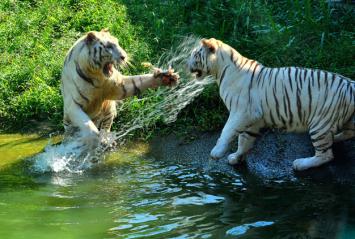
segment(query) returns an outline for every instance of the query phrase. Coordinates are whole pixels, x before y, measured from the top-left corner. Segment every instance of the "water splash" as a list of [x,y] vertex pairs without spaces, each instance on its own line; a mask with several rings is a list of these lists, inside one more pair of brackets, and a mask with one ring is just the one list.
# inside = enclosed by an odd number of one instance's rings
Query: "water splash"
[[80,173],[91,167],[96,163],[104,159],[104,153],[125,143],[127,136],[132,135],[135,131],[147,128],[154,125],[158,119],[162,119],[164,123],[168,124],[176,121],[179,112],[201,93],[206,85],[213,82],[211,78],[207,78],[198,82],[186,69],[186,61],[189,57],[192,49],[196,47],[199,42],[198,38],[192,36],[185,37],[177,47],[166,52],[161,56],[156,65],[164,69],[168,66],[173,67],[180,76],[180,83],[174,88],[158,88],[154,94],[148,95],[142,98],[135,98],[128,101],[124,101],[118,110],[118,115],[131,104],[138,103],[141,101],[148,102],[147,107],[141,108],[136,112],[136,116],[130,121],[121,126],[119,130],[109,133],[100,133],[100,146],[94,151],[87,150],[83,144],[80,135],[74,137],[68,138],[59,145],[48,145],[45,149],[45,151],[34,158],[34,171],[39,172],[69,172]]
[[61,172],[80,173],[92,166],[91,153],[86,150],[80,139],[81,136],[77,135],[76,137],[69,137],[64,140],[59,144],[52,145],[50,138],[48,145],[45,148],[43,152],[33,157],[33,171],[37,173],[52,172]]
[[[134,99],[135,102],[143,101],[146,102],[153,102],[147,107],[137,111],[137,117],[127,124],[123,125],[118,131],[114,132],[116,140],[119,144],[123,144],[127,136],[139,129],[143,129],[153,125],[158,119],[162,119],[164,123],[168,124],[176,121],[179,112],[183,109],[202,92],[206,85],[210,84],[214,81],[209,76],[202,80],[198,81],[190,74],[186,68],[187,64],[186,60],[189,58],[192,49],[196,47],[199,43],[200,39],[192,36],[188,37],[185,37],[177,47],[171,49],[163,54],[158,61],[157,66],[164,68],[171,65],[180,76],[180,81],[177,87],[171,89],[167,88],[159,88],[155,93],[155,94],[138,99]],[[125,101],[121,107],[121,109],[125,109],[127,103],[131,105],[132,101]],[[161,99],[159,100],[154,103],[155,99]],[[119,115],[120,110],[118,110]]]

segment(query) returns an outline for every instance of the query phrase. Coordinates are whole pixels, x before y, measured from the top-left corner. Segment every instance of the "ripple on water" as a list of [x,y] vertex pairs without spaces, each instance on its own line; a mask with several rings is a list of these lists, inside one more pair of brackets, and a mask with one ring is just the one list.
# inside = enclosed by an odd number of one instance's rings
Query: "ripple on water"
[[262,227],[269,226],[274,224],[274,222],[266,221],[257,221],[259,222],[245,224],[238,226],[232,228],[227,231],[226,234],[230,236],[238,236],[246,233],[249,229],[258,227]]
[[162,216],[161,214],[157,215],[152,215],[148,213],[139,213],[141,214],[136,214],[132,215],[127,218],[123,218],[116,221],[119,222],[125,222],[131,224],[136,224],[141,223],[158,220],[159,217]]
[[224,197],[218,196],[213,195],[200,192],[199,194],[198,192],[198,196],[182,197],[175,197],[172,203],[174,206],[185,205],[196,205],[215,204],[220,203],[224,201]]

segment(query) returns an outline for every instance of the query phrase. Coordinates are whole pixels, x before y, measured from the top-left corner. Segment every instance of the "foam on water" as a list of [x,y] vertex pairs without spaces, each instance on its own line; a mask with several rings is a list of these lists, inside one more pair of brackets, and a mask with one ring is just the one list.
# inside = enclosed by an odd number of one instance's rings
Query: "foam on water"
[[[207,78],[198,82],[186,69],[186,61],[189,57],[192,49],[199,43],[199,39],[195,37],[185,37],[177,47],[168,51],[163,54],[156,65],[164,69],[168,66],[173,67],[180,76],[180,83],[174,88],[159,88],[154,95],[133,99],[135,101],[139,101],[154,102],[154,99],[161,99],[158,102],[149,104],[149,106],[136,112],[137,115],[129,122],[121,126],[119,130],[108,134],[103,132],[100,136],[100,145],[96,150],[92,151],[88,150],[81,142],[80,135],[75,137],[67,138],[59,145],[54,145],[48,144],[43,153],[34,157],[34,163],[33,170],[37,172],[72,172],[79,173],[91,167],[96,163],[104,159],[104,153],[116,146],[124,144],[127,137],[137,130],[146,128],[153,125],[157,119],[162,119],[167,124],[176,121],[178,113],[190,103],[196,97],[201,93],[206,85],[213,82],[212,78]],[[125,101],[118,110],[118,115],[129,101]]]

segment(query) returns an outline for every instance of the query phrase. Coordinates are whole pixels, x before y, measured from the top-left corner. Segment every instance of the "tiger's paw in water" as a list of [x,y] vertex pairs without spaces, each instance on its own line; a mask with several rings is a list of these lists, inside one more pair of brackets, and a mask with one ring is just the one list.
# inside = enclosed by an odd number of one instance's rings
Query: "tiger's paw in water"
[[100,141],[99,138],[99,134],[95,132],[84,132],[86,133],[82,133],[78,139],[83,146],[86,150],[91,151],[95,150],[99,145]]

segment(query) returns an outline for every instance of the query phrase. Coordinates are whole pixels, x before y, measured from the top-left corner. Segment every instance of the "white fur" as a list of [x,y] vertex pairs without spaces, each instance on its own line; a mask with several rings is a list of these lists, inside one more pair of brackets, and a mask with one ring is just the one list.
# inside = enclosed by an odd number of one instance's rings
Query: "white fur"
[[199,47],[193,51],[188,62],[191,72],[203,71],[200,78],[210,75],[214,76],[219,86],[219,93],[230,113],[229,117],[215,146],[211,152],[211,157],[217,159],[224,156],[233,140],[238,136],[238,150],[227,157],[230,164],[237,164],[246,152],[251,149],[255,141],[256,136],[261,128],[267,127],[280,128],[289,132],[310,132],[316,152],[316,156],[295,160],[293,166],[295,170],[303,170],[321,165],[333,159],[332,146],[334,134],[337,141],[344,140],[355,136],[354,123],[350,117],[354,117],[355,101],[355,83],[349,79],[337,74],[323,71],[293,67],[275,68],[268,68],[255,61],[243,57],[234,49],[218,40],[212,39],[206,40],[204,39]]

